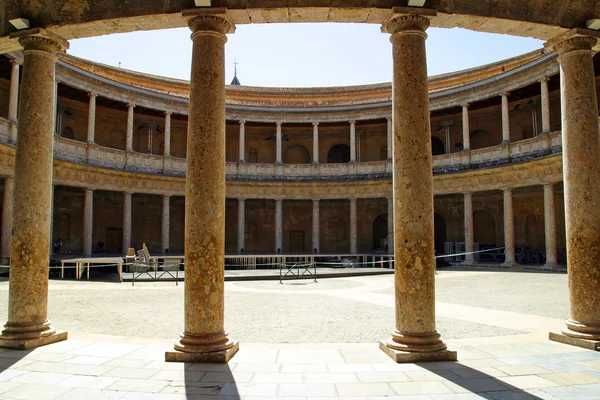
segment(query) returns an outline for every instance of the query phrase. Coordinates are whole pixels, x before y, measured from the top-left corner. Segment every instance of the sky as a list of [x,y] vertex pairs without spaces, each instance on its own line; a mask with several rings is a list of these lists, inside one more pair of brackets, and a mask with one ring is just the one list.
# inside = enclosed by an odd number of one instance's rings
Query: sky
[[[236,33],[229,35],[226,47],[226,81],[230,84],[234,74],[234,59],[238,64],[238,78],[243,85],[270,87],[311,87],[342,86],[389,82],[392,78],[392,58],[389,34],[381,33],[379,25],[373,24],[304,23],[300,24],[261,24],[237,26]],[[175,29],[126,33],[70,41],[69,54],[114,66],[156,75],[189,80],[190,73],[192,46],[189,28]],[[429,76],[470,68],[511,57],[543,47],[543,42],[535,39],[475,32],[457,28],[450,29],[430,28],[426,44],[428,71]]]

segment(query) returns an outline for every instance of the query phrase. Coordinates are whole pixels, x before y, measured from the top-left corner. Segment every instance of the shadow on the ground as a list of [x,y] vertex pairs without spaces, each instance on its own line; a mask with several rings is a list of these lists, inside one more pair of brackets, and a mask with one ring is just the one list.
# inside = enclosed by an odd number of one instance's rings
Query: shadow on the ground
[[451,382],[472,394],[476,394],[487,399],[518,400],[541,400],[541,398],[517,388],[492,376],[475,369],[468,367],[457,362],[434,362],[432,363],[418,363],[417,365]]
[[24,350],[10,349],[4,348],[2,352],[0,352],[0,381],[6,381],[12,378],[12,376],[7,376],[14,373],[8,370],[17,363],[25,358],[29,354],[33,351],[31,350]]
[[219,396],[220,399],[240,399],[241,397],[239,393],[238,386],[235,380],[228,364],[185,363],[184,372],[185,395],[187,400],[198,400],[207,398],[207,396]]

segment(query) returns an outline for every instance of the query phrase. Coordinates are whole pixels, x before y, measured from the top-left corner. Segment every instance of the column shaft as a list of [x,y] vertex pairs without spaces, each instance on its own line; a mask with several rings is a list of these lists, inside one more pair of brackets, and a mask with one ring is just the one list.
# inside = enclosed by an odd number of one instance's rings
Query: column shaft
[[243,163],[244,161],[245,163],[245,122],[246,121],[243,120],[239,121],[240,126],[239,131],[239,161]]
[[277,121],[276,126],[276,163],[281,165],[282,161],[282,123]]
[[386,118],[387,124],[387,158],[388,160],[392,160],[393,156],[393,124],[392,117],[388,117]]
[[170,195],[163,195],[162,210],[161,239],[162,247],[161,251],[165,254],[170,247]]
[[350,251],[353,255],[357,253],[357,199],[350,199]]
[[394,203],[392,197],[387,197],[387,206],[388,214],[387,225],[388,247],[388,254],[394,254],[394,225],[393,207]]
[[233,31],[233,26],[226,14],[216,14],[216,10],[185,10],[183,14],[191,17],[188,23],[192,33],[191,38],[193,42],[187,142],[187,157],[185,219],[185,246],[184,331],[175,346],[176,352],[167,353],[166,361],[178,361],[227,362],[237,350],[237,343],[229,338],[224,327],[224,267],[225,245],[225,157],[226,153],[225,132],[225,53],[226,33]]
[[282,224],[282,200],[276,200],[275,221],[275,252],[283,252],[282,245],[283,231]]
[[545,226],[545,235],[546,257],[545,265],[549,267],[557,266],[556,237],[555,205],[554,200],[554,183],[544,184],[544,204]]
[[97,95],[91,92],[88,94],[89,98],[88,118],[87,137],[87,143],[92,145],[95,141],[95,131],[96,103],[96,99]]
[[133,141],[134,119],[134,111],[135,105],[131,104],[128,104],[127,130],[126,133],[126,150],[129,151],[133,151]]
[[123,217],[123,240],[122,251],[125,255],[128,249],[132,247],[131,244],[132,217],[132,192],[124,192]]
[[355,127],[356,121],[350,121],[350,162],[356,162],[356,132]]
[[84,204],[83,239],[83,255],[86,257],[90,257],[92,253],[92,243],[93,221],[93,190],[89,189],[85,189]]
[[541,94],[541,103],[542,125],[542,133],[550,133],[551,129],[550,124],[550,106],[548,84],[549,78],[544,78],[540,80]]
[[10,245],[13,214],[13,200],[14,182],[13,178],[6,178],[4,182],[4,192],[2,212],[2,229],[1,234],[2,238],[1,247],[1,255],[3,260],[10,258]]
[[473,255],[474,247],[473,218],[472,193],[464,193],[464,226],[465,248],[466,255],[465,256],[465,263],[474,263],[474,253]]
[[514,265],[515,263],[514,229],[513,202],[512,191],[511,189],[504,189],[503,192],[504,220],[505,251],[505,260],[503,265]]
[[463,150],[466,151],[470,150],[470,137],[469,114],[469,104],[463,104],[462,107],[462,123],[463,133]]
[[164,138],[164,156],[169,157],[171,156],[171,117],[172,113],[168,111],[165,114]]
[[313,122],[313,163],[318,165],[319,161],[319,123],[317,122]]
[[245,248],[245,199],[241,198],[238,201],[238,227],[237,250],[240,254]]
[[19,89],[19,71],[20,67],[18,61],[15,59],[11,59],[11,69],[10,92],[9,96],[8,119],[9,121],[16,122],[17,120]]
[[510,123],[509,114],[508,99],[509,93],[506,92],[501,94],[502,102],[502,126],[503,142],[506,143],[510,142]]
[[[18,126],[19,138],[16,145],[13,202],[18,205],[13,211],[8,309],[8,320],[0,338],[0,345],[6,347],[31,348],[66,338],[66,333],[58,335],[47,318],[48,302],[48,282],[52,208],[53,137],[56,107],[55,96],[55,65],[58,53],[69,46],[67,42],[43,30],[35,29],[15,33],[24,49],[24,56]],[[28,36],[32,30],[39,36]]]
[[320,252],[320,200],[313,200],[312,217],[312,242],[313,252],[318,253]]

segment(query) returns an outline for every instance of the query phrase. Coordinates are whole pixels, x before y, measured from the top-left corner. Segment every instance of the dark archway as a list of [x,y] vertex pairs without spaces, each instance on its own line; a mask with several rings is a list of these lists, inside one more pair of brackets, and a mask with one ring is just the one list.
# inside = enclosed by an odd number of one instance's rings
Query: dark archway
[[252,148],[250,149],[249,150],[247,163],[258,163],[258,152],[256,149]]
[[444,144],[441,139],[440,139],[436,137],[432,137],[431,139],[432,155],[441,155],[445,154],[445,148]]
[[498,143],[494,143],[493,138],[491,134],[484,130],[475,130],[470,133],[470,145],[472,150],[484,148],[493,146]]
[[494,217],[490,212],[483,210],[478,210],[473,213],[473,218],[474,242],[479,244],[480,246],[491,246],[496,247],[497,243],[496,230],[496,223]]
[[437,213],[434,213],[434,242],[436,253],[439,255],[444,253],[444,247],[447,240],[447,231],[446,222],[443,216]]
[[327,163],[348,163],[350,160],[350,146],[343,144],[337,144],[330,149],[327,156]]
[[293,145],[286,149],[284,154],[283,161],[286,164],[310,164],[311,160],[309,151],[302,145]]
[[387,242],[387,214],[379,214],[374,220],[372,224],[372,237],[373,243],[372,248],[376,251],[382,251],[386,250]]

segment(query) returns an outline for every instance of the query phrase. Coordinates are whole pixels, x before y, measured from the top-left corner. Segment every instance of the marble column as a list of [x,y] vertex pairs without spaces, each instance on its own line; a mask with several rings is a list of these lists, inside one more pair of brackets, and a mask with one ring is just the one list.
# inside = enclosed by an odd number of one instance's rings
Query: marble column
[[501,94],[502,124],[502,131],[503,143],[507,143],[510,142],[510,123],[509,114],[508,99],[509,93],[505,92]]
[[553,268],[558,266],[557,263],[556,234],[555,208],[554,197],[554,183],[548,183],[543,185],[544,191],[544,212],[545,236],[546,258],[545,267]]
[[93,214],[93,189],[85,189],[84,202],[84,208],[83,231],[83,257],[90,257],[92,254],[92,250]]
[[393,122],[392,117],[386,117],[387,125],[387,158],[388,160],[392,160],[393,156]]
[[465,263],[471,264],[475,262],[474,253],[473,255],[474,247],[473,215],[472,198],[472,193],[464,193],[464,234],[465,252],[469,254],[465,254]]
[[126,151],[133,151],[133,142],[134,120],[134,111],[135,105],[130,103],[128,105],[127,103],[128,111],[127,123],[126,140]]
[[549,95],[548,84],[549,78],[545,77],[538,82],[540,82],[541,94],[542,133],[551,133],[550,120],[550,108]]
[[469,114],[469,105],[469,103],[462,104],[462,124],[463,146],[463,151],[470,151],[470,137]]
[[17,122],[19,90],[19,72],[20,66],[18,60],[12,58],[10,59],[11,65],[11,74],[10,89],[9,98],[8,117],[10,133],[10,138],[13,143],[17,142],[16,141],[17,129]]
[[122,250],[123,254],[126,254],[128,249],[132,247],[131,244],[132,220],[132,192],[124,192],[123,215],[123,228],[122,230],[123,234],[122,241],[123,239]]
[[237,252],[240,253],[245,249],[245,198],[238,198],[238,225],[237,248]]
[[280,253],[278,252],[283,252],[282,243],[283,238],[282,215],[282,200],[278,199],[274,201],[276,202],[275,218],[275,252]]
[[425,45],[426,31],[430,23],[427,18],[415,13],[430,13],[435,16],[435,11],[418,9],[409,15],[394,14],[384,25],[384,31],[391,33],[393,69],[392,107],[394,128],[393,195],[395,270],[395,326],[390,339],[380,342],[380,346],[395,362],[408,362],[442,360],[456,360],[456,353],[447,351],[436,330],[435,311],[435,278],[433,187],[430,114]]
[[313,164],[318,164],[319,162],[319,122],[313,122]]
[[1,256],[5,263],[10,257],[10,245],[12,224],[13,206],[13,201],[14,179],[7,176],[4,181],[4,193],[2,211],[2,228],[1,234],[2,238],[1,247]]
[[388,254],[394,254],[394,239],[393,232],[394,226],[393,205],[394,205],[392,197],[388,197],[387,200],[387,226],[388,248]]
[[600,187],[598,181],[600,166],[600,135],[598,121],[598,109],[593,61],[593,47],[597,42],[598,32],[578,29],[574,29],[553,43],[555,51],[559,54],[561,89],[563,166],[568,273],[570,304],[570,316],[561,334],[556,334],[552,338],[574,344],[600,350]]
[[88,93],[89,99],[88,115],[87,138],[87,144],[94,144],[95,140],[95,131],[96,109],[96,100],[97,94],[92,92]]
[[179,341],[175,345],[175,351],[166,353],[166,361],[226,363],[237,351],[240,344],[230,338],[224,327],[224,266],[225,244],[225,156],[226,152],[225,129],[225,52],[226,34],[234,32],[234,26],[225,9],[195,9],[183,11],[183,16],[188,18],[188,24],[192,32],[191,38],[193,42],[187,142],[187,162],[185,216],[185,247],[184,330]]
[[276,125],[276,163],[281,165],[282,161],[282,122],[277,122]]
[[244,120],[240,120],[239,123],[240,126],[239,131],[239,162],[244,164],[245,160],[245,125],[246,121]]
[[162,243],[161,249],[164,254],[170,247],[170,195],[163,195],[162,208],[162,213],[161,236],[161,245]]
[[166,110],[165,114],[164,137],[164,153],[163,153],[165,157],[170,157],[171,155],[171,120],[172,112]]
[[514,228],[514,221],[513,204],[512,189],[503,189],[504,226],[505,260],[502,265],[511,266],[515,264]]
[[313,252],[318,253],[320,252],[320,200],[317,199],[312,201],[313,204],[312,209],[312,242]]
[[350,201],[350,251],[353,255],[357,253],[357,199],[353,197]]
[[350,121],[350,162],[356,162],[356,131],[355,127],[356,125],[356,121]]
[[67,332],[58,333],[48,319],[48,283],[52,204],[53,136],[56,106],[55,97],[55,65],[58,53],[68,48],[68,42],[57,36],[38,27],[13,33],[10,37],[18,40],[23,49],[23,67],[18,125],[19,138],[17,142],[14,165],[14,204],[18,205],[13,211],[8,306],[8,320],[0,337],[0,347],[27,349],[67,339]]

